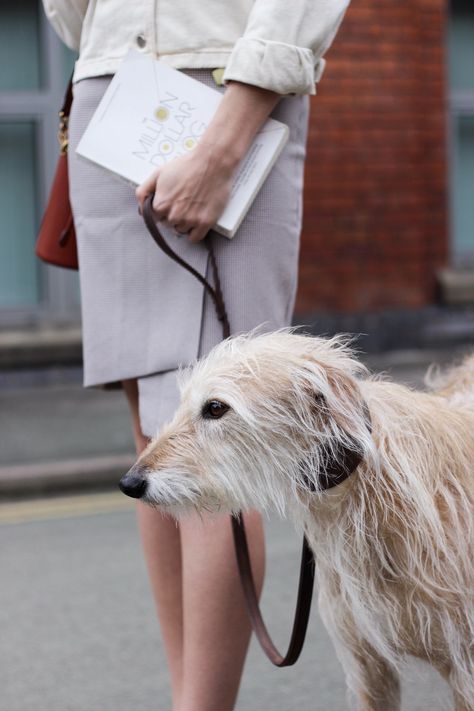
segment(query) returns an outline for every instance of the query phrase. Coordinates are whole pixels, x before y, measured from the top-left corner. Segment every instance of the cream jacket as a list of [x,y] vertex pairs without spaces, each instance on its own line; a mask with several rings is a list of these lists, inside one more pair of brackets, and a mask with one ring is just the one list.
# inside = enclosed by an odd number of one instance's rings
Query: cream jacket
[[219,0],[42,0],[46,15],[61,39],[72,49],[80,51],[75,67],[74,82],[86,77],[114,73],[130,47],[159,58],[174,68],[225,68],[222,81],[236,80],[269,89],[281,94],[314,94],[325,67],[324,54],[332,43],[350,0]]

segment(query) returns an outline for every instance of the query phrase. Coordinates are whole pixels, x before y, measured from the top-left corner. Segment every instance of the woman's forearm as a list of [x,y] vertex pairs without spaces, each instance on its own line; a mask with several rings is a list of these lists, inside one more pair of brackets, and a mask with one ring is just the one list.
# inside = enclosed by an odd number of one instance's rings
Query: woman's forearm
[[236,81],[230,81],[219,106],[196,148],[211,154],[218,164],[232,171],[245,155],[256,134],[283,95],[262,88]]
[[197,242],[204,238],[223,211],[231,193],[234,172],[240,160],[244,157],[256,134],[282,96],[274,92],[240,82],[230,82],[215,114],[195,148],[190,152],[172,160],[167,164],[157,169],[136,189],[136,196],[141,207],[147,195],[154,192],[153,207],[157,219],[166,221],[180,233],[187,233],[191,242]]

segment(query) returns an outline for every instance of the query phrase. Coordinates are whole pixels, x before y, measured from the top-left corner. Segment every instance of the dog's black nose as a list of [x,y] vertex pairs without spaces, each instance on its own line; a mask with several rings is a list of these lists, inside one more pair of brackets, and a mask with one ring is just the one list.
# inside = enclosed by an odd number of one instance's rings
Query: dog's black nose
[[133,498],[139,499],[143,497],[147,488],[147,482],[141,470],[135,465],[122,477],[119,483],[119,487],[124,494]]

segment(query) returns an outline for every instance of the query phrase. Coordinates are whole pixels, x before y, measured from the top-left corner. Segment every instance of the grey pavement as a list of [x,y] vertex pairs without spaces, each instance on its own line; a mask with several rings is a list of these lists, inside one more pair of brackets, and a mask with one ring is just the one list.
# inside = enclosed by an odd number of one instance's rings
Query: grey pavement
[[[77,497],[0,505],[0,566],[2,581],[0,588],[0,711],[171,711],[166,664],[144,568],[132,504],[117,494],[97,494]],[[305,648],[297,666],[282,670],[273,668],[253,641],[246,666],[236,711],[344,711],[347,707],[343,676],[327,635],[314,609]],[[262,607],[279,645],[287,641],[294,601],[300,542],[288,524],[273,520],[267,524],[267,575]],[[447,711],[452,708],[446,685],[429,667],[412,662],[403,677],[403,711]]]

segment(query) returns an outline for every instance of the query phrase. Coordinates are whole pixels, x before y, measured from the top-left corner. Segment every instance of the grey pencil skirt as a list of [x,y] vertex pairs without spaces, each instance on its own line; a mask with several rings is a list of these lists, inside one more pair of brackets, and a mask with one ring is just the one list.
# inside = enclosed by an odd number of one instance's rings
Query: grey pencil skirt
[[[74,150],[112,77],[104,76],[84,79],[75,84],[69,131],[69,176],[71,201],[77,234],[83,329],[84,386],[98,386],[132,378],[138,379],[140,418],[143,433],[151,437],[173,414],[179,402],[176,374],[178,368],[207,353],[221,338],[221,327],[215,315],[213,303],[197,280],[162,253],[152,240],[138,212],[134,191],[130,186],[77,156]],[[309,110],[309,96],[284,96],[270,116],[289,125],[291,136],[234,238],[230,240],[212,231],[206,237],[213,242],[232,333],[246,331],[257,326],[269,331],[291,323],[297,284],[299,242],[301,229],[303,180]],[[168,231],[167,235],[176,251],[208,278],[208,252],[202,244],[192,244]],[[185,73],[216,89],[210,69],[185,69]]]

